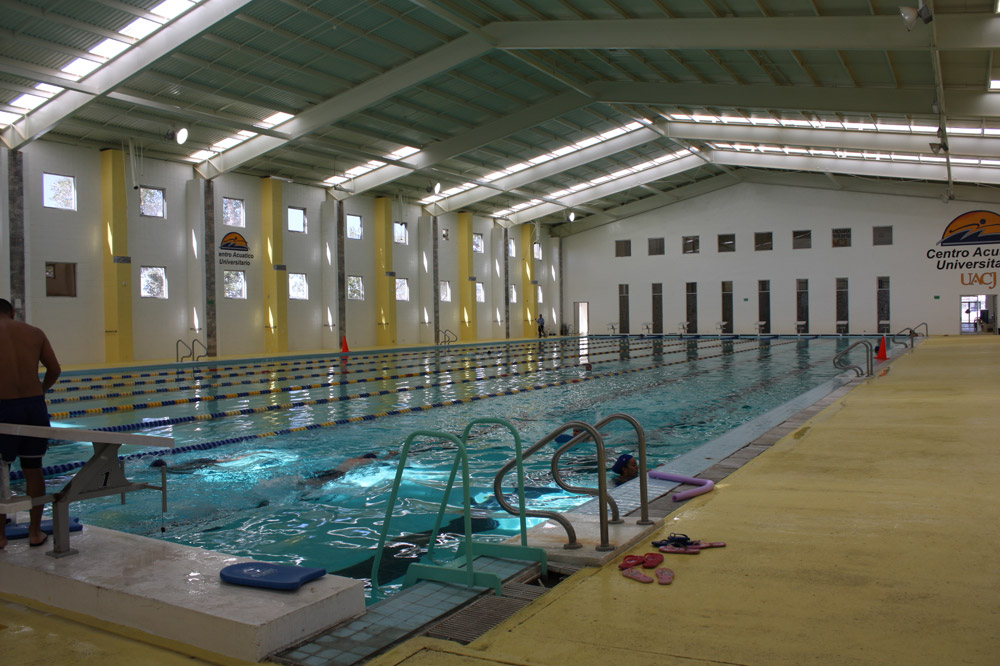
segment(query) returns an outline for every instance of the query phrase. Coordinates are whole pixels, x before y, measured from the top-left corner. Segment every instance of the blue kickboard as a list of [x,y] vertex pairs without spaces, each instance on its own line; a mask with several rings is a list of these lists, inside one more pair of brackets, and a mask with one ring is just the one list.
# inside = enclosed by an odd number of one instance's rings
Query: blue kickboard
[[[29,523],[12,523],[6,525],[6,535],[8,539],[19,539],[28,537],[29,531]],[[84,527],[79,521],[79,517],[71,516],[70,519],[69,532],[81,531]],[[43,532],[51,535],[53,531],[52,520],[50,519],[41,520],[41,528]]]
[[296,590],[305,583],[323,576],[327,573],[325,569],[319,568],[254,561],[227,566],[220,571],[220,578],[225,582],[233,584],[283,590]]

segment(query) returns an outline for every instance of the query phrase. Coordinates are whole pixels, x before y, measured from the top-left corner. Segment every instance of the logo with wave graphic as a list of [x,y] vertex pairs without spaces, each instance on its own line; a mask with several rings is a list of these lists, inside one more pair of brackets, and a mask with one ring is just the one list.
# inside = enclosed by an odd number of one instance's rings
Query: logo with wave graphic
[[240,252],[248,252],[249,250],[248,243],[242,235],[236,232],[230,232],[224,236],[219,246],[220,250],[226,250]]
[[953,220],[946,228],[941,239],[937,244],[944,246],[995,244],[1000,243],[1000,215],[989,211],[979,210],[964,213]]

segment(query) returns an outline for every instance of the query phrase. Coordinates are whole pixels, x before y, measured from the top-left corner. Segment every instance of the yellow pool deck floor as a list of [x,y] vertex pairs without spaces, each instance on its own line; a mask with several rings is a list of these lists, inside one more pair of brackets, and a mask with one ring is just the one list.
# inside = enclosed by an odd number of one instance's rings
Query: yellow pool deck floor
[[[614,563],[599,569],[585,569],[468,646],[426,638],[413,639],[368,663],[383,666],[486,666],[490,664],[656,666],[714,664],[762,666],[1000,664],[1000,377],[1000,336],[932,337],[827,408],[717,485],[716,491],[694,499],[669,516],[659,539],[672,531],[729,545],[694,555],[666,555],[665,565],[677,572],[673,585],[642,584],[623,577]],[[0,602],[0,653],[9,664],[191,664],[199,661],[15,604]],[[653,548],[639,546],[629,552],[639,555]]]

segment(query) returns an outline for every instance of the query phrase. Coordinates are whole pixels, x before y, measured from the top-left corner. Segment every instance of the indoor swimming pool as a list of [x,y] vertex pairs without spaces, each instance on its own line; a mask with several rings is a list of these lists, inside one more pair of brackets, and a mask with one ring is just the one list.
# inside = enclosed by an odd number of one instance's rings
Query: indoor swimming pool
[[[503,418],[515,425],[526,448],[570,419],[592,423],[619,411],[635,417],[645,429],[650,468],[701,445],[842,373],[832,365],[832,357],[853,341],[841,338],[654,339],[633,337],[550,340],[403,351],[391,354],[360,354],[133,369],[106,374],[67,373],[49,397],[54,426],[112,430],[174,437],[178,452],[121,447],[130,480],[158,484],[161,460],[168,468],[169,511],[161,513],[159,492],[131,493],[123,506],[117,496],[77,503],[71,510],[85,523],[262,560],[320,566],[340,575],[368,578],[396,467],[395,454],[411,431],[460,432],[476,418]],[[452,443],[431,437],[415,440],[403,477],[381,580],[394,579],[425,547],[455,454]],[[518,519],[501,511],[491,491],[494,473],[513,456],[513,440],[506,428],[491,426],[476,429],[469,443],[475,530],[481,539],[502,541],[518,530]],[[526,461],[528,508],[563,511],[589,498],[565,495],[552,481],[548,455],[538,455]],[[89,444],[55,442],[44,460],[52,488],[61,487],[73,467],[90,456]],[[566,479],[572,484],[596,486],[598,462],[593,447],[583,444],[563,458]],[[635,449],[635,433],[623,422],[604,431],[609,460]],[[337,470],[346,460],[369,454],[379,456],[341,474]],[[460,529],[445,529],[438,542],[445,547],[456,545]]]

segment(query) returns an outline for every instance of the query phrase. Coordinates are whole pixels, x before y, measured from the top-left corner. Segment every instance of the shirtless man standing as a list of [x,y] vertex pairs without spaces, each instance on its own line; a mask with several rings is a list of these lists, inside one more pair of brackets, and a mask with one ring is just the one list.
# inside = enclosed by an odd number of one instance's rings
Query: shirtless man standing
[[[53,350],[43,331],[33,326],[14,320],[14,310],[10,302],[0,298],[0,422],[49,427],[50,423],[44,394],[58,379],[61,369]],[[45,494],[44,477],[40,466],[49,441],[45,439],[0,434],[0,456],[9,463],[20,457],[28,496],[37,497]],[[30,509],[29,546],[42,546],[47,538],[40,525],[44,506],[39,505]],[[0,550],[6,546],[6,515],[0,514]],[[44,379],[39,382],[38,371],[39,362],[46,367]]]

